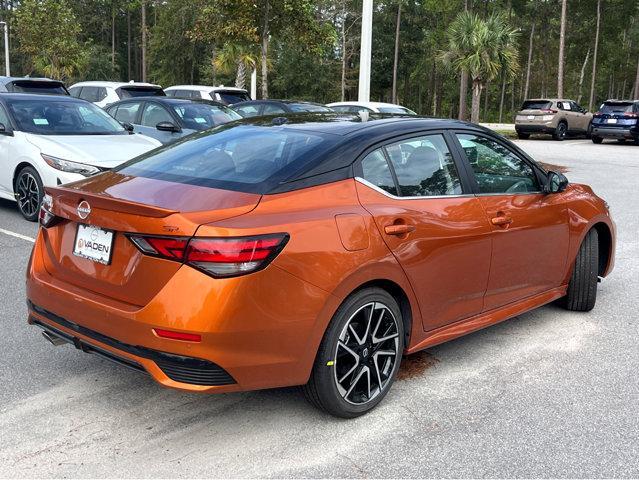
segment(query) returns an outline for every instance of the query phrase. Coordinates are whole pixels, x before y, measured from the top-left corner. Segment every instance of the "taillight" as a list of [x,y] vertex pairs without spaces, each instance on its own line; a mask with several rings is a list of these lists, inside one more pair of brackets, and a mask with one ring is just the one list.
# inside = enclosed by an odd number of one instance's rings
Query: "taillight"
[[150,255],[173,260],[182,261],[184,257],[184,252],[188,241],[188,237],[165,237],[143,236],[131,235],[129,238],[142,252]]
[[553,113],[553,114],[558,112],[558,110],[552,109],[542,109],[541,111],[544,113]]
[[60,219],[53,212],[53,199],[50,194],[45,194],[42,199],[41,206],[39,212],[39,222],[42,227],[47,228],[56,224]]
[[625,112],[624,115],[624,117],[628,117],[635,118],[639,117],[639,114],[632,112]]
[[258,271],[266,267],[284,247],[290,235],[283,233],[244,237],[195,237],[190,239],[183,237],[160,237],[136,235],[129,236],[132,242],[145,254],[182,262],[214,277],[223,278],[238,276]]

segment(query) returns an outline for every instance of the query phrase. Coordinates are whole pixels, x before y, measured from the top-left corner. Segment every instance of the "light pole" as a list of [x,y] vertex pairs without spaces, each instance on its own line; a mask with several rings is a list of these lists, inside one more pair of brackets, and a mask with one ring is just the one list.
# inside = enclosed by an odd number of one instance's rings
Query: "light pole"
[[3,21],[0,21],[0,25],[3,26],[4,30],[4,38],[5,60],[5,68],[6,76],[8,77],[10,76],[9,51],[9,46],[8,27],[7,23]]
[[372,26],[373,6],[373,0],[363,0],[362,15],[361,40],[359,76],[359,82],[358,101],[362,102],[366,102],[370,101],[370,87],[371,65]]

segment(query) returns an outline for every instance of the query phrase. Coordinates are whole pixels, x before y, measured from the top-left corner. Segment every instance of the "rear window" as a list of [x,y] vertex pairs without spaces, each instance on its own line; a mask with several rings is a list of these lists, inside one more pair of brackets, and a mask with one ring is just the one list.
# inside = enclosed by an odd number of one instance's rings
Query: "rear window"
[[211,98],[215,98],[216,94],[219,100],[227,104],[232,104],[244,101],[248,101],[251,100],[250,96],[246,92],[236,91],[210,91]]
[[164,92],[161,88],[157,87],[121,87],[116,90],[120,99],[123,99],[135,97],[158,96],[165,96]]
[[52,94],[67,95],[69,94],[62,83],[53,81],[43,81],[22,80],[16,81],[7,84],[7,88],[8,92],[21,93]]
[[522,104],[521,110],[538,110],[551,109],[552,105],[552,101],[540,100],[536,100],[532,101],[524,101],[523,106]]
[[123,174],[158,179],[167,181],[256,193],[263,193],[268,190],[268,185],[276,184],[309,165],[322,158],[335,143],[338,136],[297,130],[280,126],[265,127],[249,125],[220,126],[215,129],[167,146],[143,157],[135,159],[115,169]]
[[604,102],[601,106],[599,110],[603,113],[618,113],[633,112],[633,102]]

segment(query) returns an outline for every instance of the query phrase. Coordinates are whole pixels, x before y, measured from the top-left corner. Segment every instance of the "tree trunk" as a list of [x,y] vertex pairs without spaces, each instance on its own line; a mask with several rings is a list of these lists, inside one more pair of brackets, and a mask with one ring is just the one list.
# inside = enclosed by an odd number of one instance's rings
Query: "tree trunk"
[[347,62],[346,45],[346,21],[347,19],[345,5],[345,0],[342,0],[342,16],[343,18],[341,35],[342,45],[342,50],[341,83],[341,102],[345,101],[346,79],[346,66]]
[[592,112],[594,99],[595,91],[595,84],[597,64],[597,60],[599,37],[600,30],[601,8],[601,0],[597,0],[597,15],[596,30],[595,43],[593,57],[593,64],[591,80],[591,85],[588,110]]
[[630,98],[635,98],[639,99],[639,59],[638,57],[637,68],[636,77],[635,82],[633,96]]
[[396,29],[395,34],[394,57],[393,71],[392,90],[392,103],[397,104],[397,77],[398,63],[399,43],[400,33],[401,11],[401,6],[402,2],[399,0],[398,3],[397,14]]
[[564,65],[564,53],[565,41],[566,19],[567,0],[562,0],[561,24],[560,31],[559,55],[558,68],[558,76],[557,93],[559,99],[563,98]]
[[269,15],[270,5],[269,0],[266,0],[265,7],[261,36],[261,54],[262,94],[262,99],[268,99],[268,69],[267,60],[269,41],[268,35],[269,23]]
[[129,9],[127,6],[127,78],[128,80],[132,79],[132,65],[131,44],[131,14]]
[[582,92],[582,87],[585,73],[585,69],[588,61],[590,53],[590,49],[588,49],[588,50],[581,68],[579,81],[578,88],[577,104],[581,104]]
[[237,68],[235,83],[235,87],[238,88],[244,89],[245,88],[246,66],[244,62],[242,61],[238,61]]
[[147,82],[146,59],[147,52],[146,23],[146,0],[141,0],[141,64],[141,78],[142,82]]
[[468,79],[468,73],[466,70],[462,70],[460,77],[459,103],[459,111],[458,120],[467,120],[467,101]]
[[531,30],[529,40],[529,46],[526,73],[525,85],[524,89],[523,100],[527,100],[528,96],[530,81],[531,66],[533,47],[533,42],[535,27],[534,21],[531,26]]
[[480,109],[480,105],[482,86],[480,79],[472,79],[472,94],[471,117],[471,122],[475,123],[479,122]]
[[485,87],[486,92],[484,100],[484,105],[483,114],[482,118],[487,119],[488,117],[488,110],[489,90],[490,83],[491,82],[487,81]]
[[112,12],[111,39],[111,65],[112,75],[115,69],[115,17],[116,19],[115,5],[112,4]]

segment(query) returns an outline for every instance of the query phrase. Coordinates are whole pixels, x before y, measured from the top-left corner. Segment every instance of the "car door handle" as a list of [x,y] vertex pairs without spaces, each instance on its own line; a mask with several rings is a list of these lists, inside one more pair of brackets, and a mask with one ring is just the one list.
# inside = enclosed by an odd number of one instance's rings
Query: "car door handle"
[[492,224],[498,226],[503,226],[511,224],[513,220],[512,219],[511,217],[504,215],[499,215],[497,216],[492,218],[491,221]]
[[391,225],[384,226],[384,230],[387,235],[394,235],[398,236],[405,235],[412,232],[416,229],[414,225],[398,224]]

